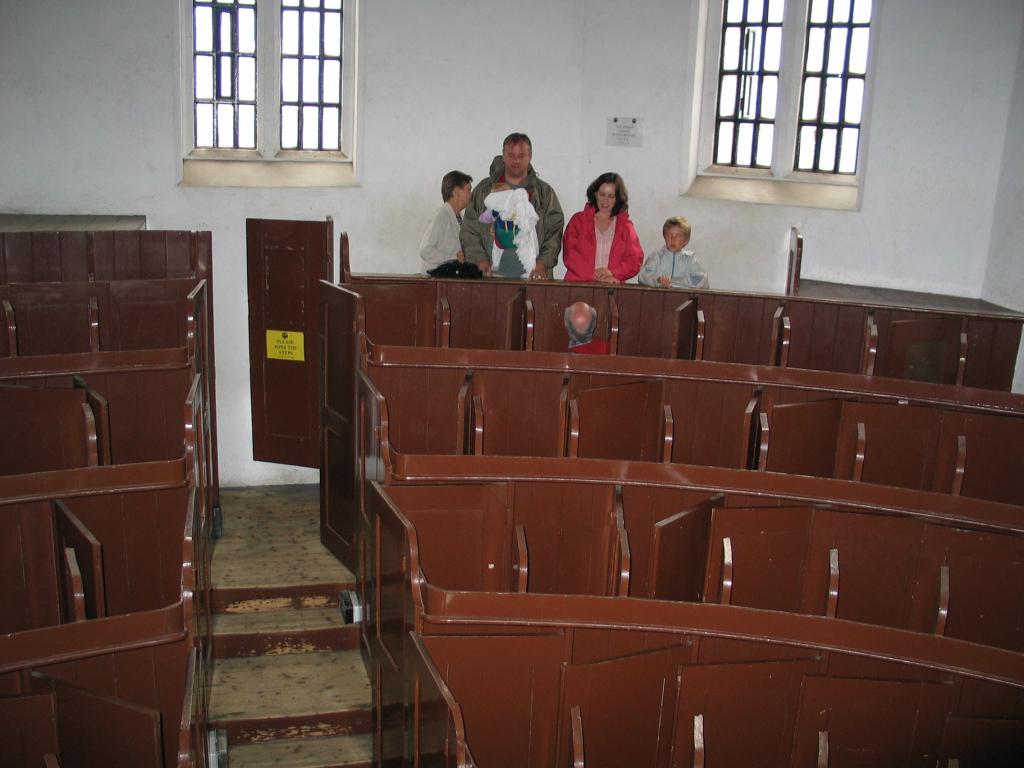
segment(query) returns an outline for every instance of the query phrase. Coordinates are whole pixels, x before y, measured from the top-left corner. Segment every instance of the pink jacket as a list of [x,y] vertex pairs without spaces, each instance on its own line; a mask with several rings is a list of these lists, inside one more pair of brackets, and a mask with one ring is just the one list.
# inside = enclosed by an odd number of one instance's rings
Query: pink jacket
[[[583,211],[576,213],[570,220],[563,237],[563,258],[567,271],[565,281],[593,281],[596,241],[594,223],[596,211],[589,203]],[[623,210],[616,215],[615,231],[609,258],[608,268],[619,281],[624,281],[638,274],[643,261],[644,254],[637,235],[627,212]]]

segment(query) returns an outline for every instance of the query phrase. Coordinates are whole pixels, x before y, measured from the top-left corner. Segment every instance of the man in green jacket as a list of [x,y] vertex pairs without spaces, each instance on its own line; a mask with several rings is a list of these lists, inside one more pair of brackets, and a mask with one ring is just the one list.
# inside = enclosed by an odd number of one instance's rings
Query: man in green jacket
[[490,169],[490,175],[475,187],[466,208],[460,234],[460,238],[466,261],[474,263],[488,276],[519,278],[524,277],[524,269],[518,258],[515,247],[504,249],[498,266],[492,270],[493,234],[489,226],[480,222],[479,217],[485,210],[484,200],[496,184],[504,184],[511,188],[524,188],[539,218],[536,228],[539,250],[536,266],[530,274],[529,279],[550,279],[561,248],[564,216],[556,194],[552,188],[538,177],[531,164],[532,144],[528,136],[522,133],[513,133],[504,139],[502,155],[495,157]]

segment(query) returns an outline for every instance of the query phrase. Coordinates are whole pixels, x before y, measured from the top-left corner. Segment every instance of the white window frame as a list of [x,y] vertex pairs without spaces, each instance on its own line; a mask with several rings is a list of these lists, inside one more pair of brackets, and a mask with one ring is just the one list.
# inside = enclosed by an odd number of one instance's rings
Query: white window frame
[[858,210],[866,160],[875,66],[873,62],[876,46],[881,0],[873,0],[863,111],[856,174],[845,174],[795,170],[797,127],[810,0],[785,0],[783,19],[783,48],[780,68],[772,163],[769,169],[725,166],[714,164],[713,157],[718,80],[722,38],[722,19],[724,0],[707,0],[707,14],[704,29],[704,53],[697,149],[697,173],[685,194],[695,197],[844,210]]
[[280,147],[281,39],[281,0],[257,0],[257,136],[255,149],[196,148],[194,135],[193,58],[193,0],[179,0],[180,120],[180,154],[182,161],[181,184],[190,186],[279,187],[308,187],[359,186],[357,171],[359,77],[358,50],[359,0],[342,0],[342,143],[339,151],[287,150]]

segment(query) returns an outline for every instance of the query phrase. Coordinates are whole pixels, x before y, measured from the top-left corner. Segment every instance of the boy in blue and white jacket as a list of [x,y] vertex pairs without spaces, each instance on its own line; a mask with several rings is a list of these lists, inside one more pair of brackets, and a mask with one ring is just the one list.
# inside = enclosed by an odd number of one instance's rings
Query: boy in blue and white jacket
[[690,250],[683,250],[690,240],[691,228],[689,223],[684,217],[671,217],[663,224],[663,237],[666,243],[662,249],[648,255],[638,276],[638,283],[654,287],[696,288],[708,288],[709,284],[707,273]]

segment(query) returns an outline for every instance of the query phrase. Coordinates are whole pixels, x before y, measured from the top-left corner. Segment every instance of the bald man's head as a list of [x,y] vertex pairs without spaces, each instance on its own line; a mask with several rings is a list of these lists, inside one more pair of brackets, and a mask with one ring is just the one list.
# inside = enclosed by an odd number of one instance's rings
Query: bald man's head
[[571,347],[588,343],[592,340],[597,321],[597,311],[584,301],[578,301],[566,308],[564,315],[565,326],[569,336]]

